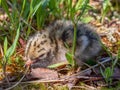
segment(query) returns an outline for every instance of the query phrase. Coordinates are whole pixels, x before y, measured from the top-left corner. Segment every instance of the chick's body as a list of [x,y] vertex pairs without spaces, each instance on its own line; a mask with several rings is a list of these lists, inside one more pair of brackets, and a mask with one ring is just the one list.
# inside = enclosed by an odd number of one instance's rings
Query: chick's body
[[[68,51],[68,50],[65,46],[66,43],[71,49],[73,43],[74,31],[74,26],[71,21],[67,21],[59,20],[57,21],[56,21],[51,24],[42,31],[38,32],[32,36],[30,38],[27,43],[26,49],[25,52],[25,56],[26,58],[36,62],[31,65],[34,67],[46,67],[53,64],[61,62],[67,61],[65,55]],[[74,56],[77,63],[77,65],[81,66],[81,61],[83,61],[83,62],[98,55],[101,49],[100,39],[98,35],[94,30],[94,28],[87,24],[84,24],[80,22],[78,22],[78,23],[76,26],[77,33],[76,42],[75,56]]]

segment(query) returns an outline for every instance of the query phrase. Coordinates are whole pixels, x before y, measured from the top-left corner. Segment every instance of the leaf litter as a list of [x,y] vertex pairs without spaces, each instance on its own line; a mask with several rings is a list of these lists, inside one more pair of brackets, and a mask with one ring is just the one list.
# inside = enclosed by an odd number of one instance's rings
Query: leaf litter
[[[80,71],[74,70],[73,71],[69,68],[65,66],[61,68],[58,68],[54,70],[43,68],[38,68],[30,71],[28,70],[26,74],[23,72],[27,69],[22,66],[18,66],[18,64],[19,63],[15,62],[15,57],[13,56],[11,57],[12,63],[13,64],[7,65],[6,71],[9,81],[11,84],[12,85],[18,82],[19,79],[24,75],[25,75],[25,77],[22,81],[17,84],[32,83],[38,83],[40,82],[49,83],[47,82],[55,84],[59,83],[63,85],[66,84],[71,88],[88,89],[88,88],[93,90],[100,87],[105,86],[114,86],[120,79],[120,65],[118,62],[115,66],[113,70],[113,74],[108,78],[111,78],[114,83],[106,83],[105,80],[106,77],[103,77],[101,74],[100,67],[103,71],[106,67],[111,67],[111,66],[117,57],[118,50],[120,49],[120,20],[114,20],[110,21],[106,20],[107,21],[103,24],[99,23],[94,20],[93,21],[89,23],[93,24],[97,29],[98,34],[99,33],[103,44],[107,47],[108,47],[112,55],[113,59],[109,56],[107,52],[103,53],[97,58],[95,59],[99,59],[99,61],[98,63],[94,65],[89,67],[85,65],[85,68],[81,68],[81,70]],[[22,59],[24,54],[25,43],[24,39],[20,38],[19,40],[20,44],[21,44],[16,53],[18,53],[15,55],[21,56],[20,58]],[[5,78],[4,80],[4,76],[1,72],[0,75],[0,86],[4,88],[8,88],[10,86],[8,85],[7,84]],[[0,51],[0,59],[3,58],[2,51]],[[0,70],[2,73],[2,68],[0,65]],[[5,19],[7,17],[6,14],[4,15]],[[98,7],[100,3],[96,3]],[[0,19],[4,19],[2,15]],[[63,73],[58,73],[61,71]],[[82,82],[85,84],[82,84],[80,83]],[[95,4],[94,2],[92,3],[92,2],[90,3]],[[79,86],[80,84],[82,85],[80,86]],[[1,46],[0,49],[2,48]],[[23,60],[21,60],[22,61],[23,63]],[[120,59],[119,57],[118,59]],[[103,72],[105,72],[104,70]]]

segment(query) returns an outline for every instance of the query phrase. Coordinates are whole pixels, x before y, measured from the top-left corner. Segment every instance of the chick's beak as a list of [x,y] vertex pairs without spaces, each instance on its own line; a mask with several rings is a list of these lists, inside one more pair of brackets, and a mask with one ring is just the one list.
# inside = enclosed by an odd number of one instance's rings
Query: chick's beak
[[26,66],[30,66],[33,62],[32,60],[28,59],[26,62]]

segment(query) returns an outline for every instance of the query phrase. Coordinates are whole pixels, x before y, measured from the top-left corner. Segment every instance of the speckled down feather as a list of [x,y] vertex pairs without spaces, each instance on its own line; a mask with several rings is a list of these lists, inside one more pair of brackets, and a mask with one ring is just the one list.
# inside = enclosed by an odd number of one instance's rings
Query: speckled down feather
[[[58,20],[49,25],[50,26],[45,27],[45,30],[40,31],[35,33],[34,35],[30,37],[27,43],[25,51],[25,56],[27,60],[35,61],[34,62],[31,66],[35,68],[36,67],[46,67],[53,64],[61,62],[67,62],[65,55],[68,51],[68,50],[65,46],[66,43],[71,49],[73,42],[73,37],[74,27],[71,21]],[[77,27],[76,26],[77,30],[76,47],[75,54],[74,56],[77,63],[77,65],[81,66],[82,65],[81,61],[83,61],[83,62],[94,57],[98,55],[101,49],[100,38],[96,32],[95,33],[95,28],[87,24],[84,24],[80,22],[78,22]]]

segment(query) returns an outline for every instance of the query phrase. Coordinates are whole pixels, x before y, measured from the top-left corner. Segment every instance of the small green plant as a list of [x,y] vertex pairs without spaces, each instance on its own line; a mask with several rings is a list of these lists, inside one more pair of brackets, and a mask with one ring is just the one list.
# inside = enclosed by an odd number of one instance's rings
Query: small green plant
[[[112,76],[114,72],[114,68],[116,64],[120,58],[120,49],[119,49],[117,54],[118,54],[115,59],[116,60],[112,60],[112,66],[110,67],[105,68],[104,72],[101,68],[100,71],[101,69],[101,73],[105,80],[107,84],[111,84],[112,83],[112,79],[111,76]],[[112,59],[112,58],[111,57],[111,59]]]
[[105,80],[107,84],[112,83],[112,81],[111,77],[113,74],[113,72],[112,72],[110,67],[107,67],[103,73],[103,70],[101,69],[100,68],[101,72],[101,73]]
[[105,17],[110,10],[113,10],[110,0],[104,0],[102,6],[103,8],[101,10],[101,14],[102,18],[101,16],[101,21],[103,24]]
[[4,59],[6,63],[7,61],[9,65],[10,61],[10,58],[11,56],[14,52],[15,51],[18,40],[20,32],[20,25],[19,25],[16,35],[15,39],[12,45],[8,48],[8,44],[7,37],[5,38],[4,45]]
[[[69,6],[67,16],[70,16],[71,21],[72,20],[74,27],[74,35],[72,48],[72,52],[68,52],[66,55],[66,57],[69,63],[74,67],[75,66],[75,62],[74,57],[76,46],[76,42],[77,28],[76,29],[78,21],[82,19],[81,18],[85,13],[86,9],[87,11],[89,6],[88,3],[89,5],[89,0],[83,0],[85,1],[79,0],[76,6],[72,6],[72,0],[68,0],[68,8]],[[76,14],[80,9],[81,12],[79,16],[76,16]]]
[[4,48],[3,46],[4,50],[4,56],[1,62],[3,70],[3,73],[8,84],[9,84],[9,81],[6,75],[6,66],[9,64],[11,64],[11,58],[10,58],[13,54],[16,48],[17,43],[18,41],[20,30],[20,24],[19,27],[18,27],[15,39],[12,45],[8,48],[8,41],[6,36],[4,42]]

